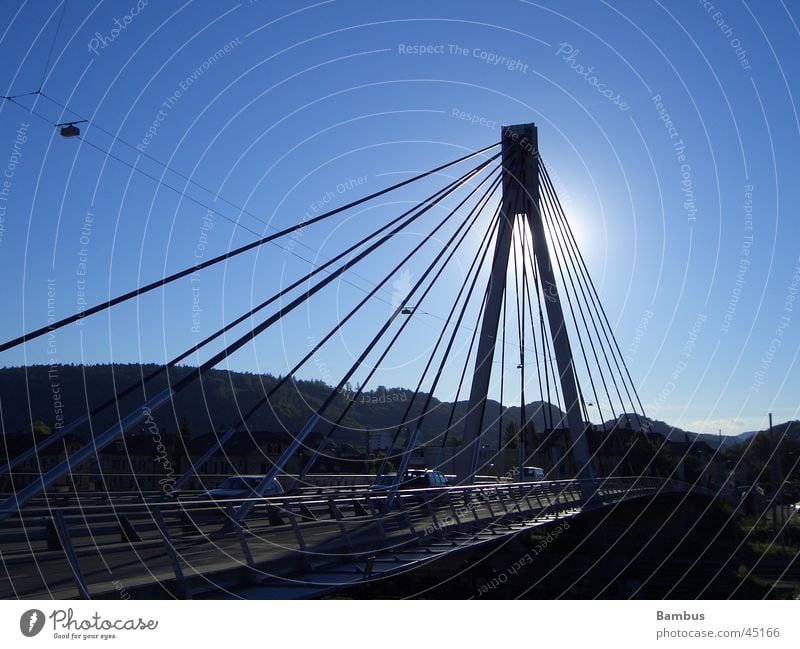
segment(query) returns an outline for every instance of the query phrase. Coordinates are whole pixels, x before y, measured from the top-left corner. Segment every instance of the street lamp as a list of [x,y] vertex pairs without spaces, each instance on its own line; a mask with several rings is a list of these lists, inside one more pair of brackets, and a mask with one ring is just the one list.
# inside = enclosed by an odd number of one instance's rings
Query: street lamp
[[77,120],[79,121],[67,122],[55,125],[56,127],[60,129],[60,135],[65,138],[76,137],[80,136],[80,129],[75,125],[78,124],[87,122],[87,120]]
[[[600,418],[600,411],[599,406],[598,406],[593,402],[586,402],[587,412],[587,417],[588,415],[588,409],[589,407],[593,407],[597,408],[598,414],[598,418]],[[593,427],[594,425],[591,421],[591,420],[588,421],[589,425]]]

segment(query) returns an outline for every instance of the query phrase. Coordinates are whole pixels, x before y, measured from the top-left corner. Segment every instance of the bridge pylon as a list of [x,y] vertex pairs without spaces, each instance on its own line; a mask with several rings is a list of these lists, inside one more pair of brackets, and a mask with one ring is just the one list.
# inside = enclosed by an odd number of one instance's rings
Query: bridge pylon
[[502,127],[502,183],[503,193],[498,230],[480,330],[467,414],[465,418],[463,444],[456,463],[458,483],[471,484],[479,468],[480,449],[483,436],[495,427],[495,422],[484,422],[487,397],[497,340],[497,334],[506,287],[514,227],[518,215],[522,215],[530,230],[538,275],[544,297],[552,347],[555,357],[570,435],[571,448],[579,479],[591,479],[595,477],[581,413],[577,379],[563,311],[552,264],[540,208],[539,154],[537,128],[532,123]]

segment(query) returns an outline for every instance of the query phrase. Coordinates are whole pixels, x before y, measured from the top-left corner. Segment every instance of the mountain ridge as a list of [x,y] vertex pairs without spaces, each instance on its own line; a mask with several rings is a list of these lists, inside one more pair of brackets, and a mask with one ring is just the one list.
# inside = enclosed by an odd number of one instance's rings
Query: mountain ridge
[[[126,364],[70,365],[57,364],[0,368],[0,412],[5,433],[29,430],[33,421],[40,421],[52,430],[86,413],[88,404],[102,403],[159,367],[154,364]],[[281,376],[212,370],[176,397],[171,406],[165,406],[155,413],[159,426],[172,433],[183,427],[198,435],[224,429],[233,424],[281,380]],[[403,424],[406,409],[413,420],[420,415],[422,398],[410,409],[413,391],[400,387],[378,386],[357,396],[357,390],[348,385],[337,397],[320,429],[323,433],[347,408],[342,423],[345,428],[358,431],[394,430]],[[253,417],[249,425],[251,429],[299,431],[333,388],[323,381],[291,378],[287,381]],[[615,419],[605,422],[607,427],[628,421],[638,428],[637,418],[647,424],[652,431],[672,441],[701,440],[714,447],[738,444],[766,431],[749,431],[736,436],[722,436],[683,430],[662,421],[624,412]],[[452,444],[461,438],[468,401],[445,402],[433,397],[422,427],[422,442],[434,441],[452,419]],[[123,416],[146,400],[198,368],[189,366],[170,368],[169,379],[163,374],[118,403],[119,415]],[[520,406],[502,407],[496,400],[488,399],[486,406],[486,418],[497,426],[497,438],[490,434],[488,442],[492,447],[506,438],[509,424],[519,427]],[[557,406],[541,401],[526,403],[526,411],[540,433],[565,415]],[[94,434],[119,421],[114,408],[92,419]],[[87,425],[81,432],[85,438],[90,433]],[[790,426],[791,421],[773,427]]]

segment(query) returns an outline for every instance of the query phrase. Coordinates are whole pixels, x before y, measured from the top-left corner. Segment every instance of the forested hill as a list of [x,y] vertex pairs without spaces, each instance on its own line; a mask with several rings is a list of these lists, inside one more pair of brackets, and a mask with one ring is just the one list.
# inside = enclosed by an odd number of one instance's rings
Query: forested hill
[[[27,429],[36,421],[54,430],[58,421],[68,423],[91,408],[105,401],[156,369],[156,365],[105,365],[88,366],[70,365],[42,365],[0,369],[0,404],[4,431],[11,433]],[[154,413],[158,425],[171,433],[185,427],[194,436],[232,425],[273,387],[280,378],[275,376],[212,370],[177,396],[172,403],[164,406]],[[250,429],[299,431],[332,388],[321,381],[289,380],[249,420]],[[349,402],[353,403],[343,422],[349,427],[360,430],[391,429],[401,423],[414,392],[403,388],[381,386],[358,397],[343,391],[325,416],[335,420]],[[167,387],[167,377],[162,375],[148,383],[146,394],[140,390],[119,402],[118,408],[111,407],[92,421],[96,435],[147,399]],[[437,435],[446,429],[453,405],[433,398],[423,425],[423,439]],[[197,368],[179,367],[170,371],[169,382],[174,383]],[[503,431],[509,421],[519,421],[519,408],[509,408],[503,413]],[[528,405],[529,413],[539,408],[536,418],[538,430],[544,425],[541,403]],[[487,403],[487,416],[495,420],[501,408],[496,401]],[[466,403],[458,402],[453,422],[459,422],[466,410]],[[460,437],[462,428],[460,424],[453,427],[454,438]],[[417,398],[417,405],[416,415],[425,399]],[[321,423],[317,428],[324,432],[329,424]],[[558,410],[553,406],[554,417],[558,418]],[[88,425],[80,433],[87,435]]]

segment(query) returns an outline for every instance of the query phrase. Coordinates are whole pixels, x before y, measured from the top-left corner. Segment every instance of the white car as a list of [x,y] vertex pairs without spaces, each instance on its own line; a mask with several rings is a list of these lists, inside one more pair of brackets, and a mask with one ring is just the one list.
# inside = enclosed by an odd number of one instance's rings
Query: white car
[[[205,492],[201,497],[216,500],[242,498],[254,498],[259,496],[255,490],[265,476],[261,475],[234,475],[226,478],[215,488]],[[268,485],[262,496],[274,496],[283,495],[284,491],[277,479],[273,479],[272,483]]]
[[521,473],[518,474],[518,482],[536,482],[544,480],[545,474],[543,469],[539,467],[526,466],[521,468]]

